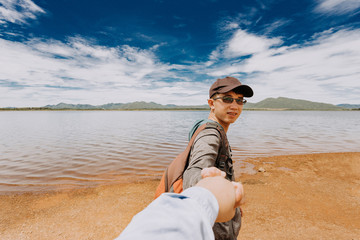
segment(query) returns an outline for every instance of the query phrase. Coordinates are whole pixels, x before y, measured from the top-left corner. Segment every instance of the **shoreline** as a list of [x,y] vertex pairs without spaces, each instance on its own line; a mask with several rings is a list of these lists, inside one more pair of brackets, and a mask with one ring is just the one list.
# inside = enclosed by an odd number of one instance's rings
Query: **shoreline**
[[[0,196],[29,195],[37,195],[52,194],[86,190],[93,189],[100,187],[109,187],[118,185],[122,185],[143,183],[149,181],[160,181],[162,174],[161,170],[159,174],[159,172],[150,173],[141,177],[140,179],[135,179],[130,175],[117,176],[116,179],[110,179],[99,182],[91,180],[92,179],[88,180],[88,184],[54,184],[50,185],[44,184],[32,185],[34,184],[26,185],[18,185],[14,187],[10,187],[6,188],[8,184],[0,184]],[[257,173],[254,169],[255,166],[252,162],[258,159],[277,158],[289,157],[294,156],[301,156],[321,154],[335,154],[358,153],[356,152],[318,152],[316,153],[297,153],[281,155],[253,156],[249,156],[243,159],[234,159],[235,178],[240,181],[238,178],[243,174],[247,174],[252,175]],[[167,166],[163,166],[163,170],[165,170]]]
[[[290,155],[250,158],[234,165],[237,181],[241,181],[244,185],[246,197],[246,202],[243,207],[244,215],[242,228],[238,239],[359,239],[360,233],[360,152],[348,153],[323,153],[300,155]],[[103,185],[92,188],[79,189],[42,193],[31,193],[0,195],[0,239],[112,239],[118,236],[130,221],[133,216],[147,206],[153,199],[158,180],[143,182]],[[249,166],[253,168],[253,172],[249,171]],[[263,172],[258,172],[261,167]]]
[[[211,110],[207,108],[155,108],[141,109],[143,108],[137,109],[53,109],[31,108],[24,108],[14,109],[0,108],[0,112],[2,111],[4,112],[11,111],[15,112],[20,111],[207,111]],[[358,108],[354,108],[332,109],[302,109],[282,108],[244,108],[243,111],[360,111],[360,109]]]

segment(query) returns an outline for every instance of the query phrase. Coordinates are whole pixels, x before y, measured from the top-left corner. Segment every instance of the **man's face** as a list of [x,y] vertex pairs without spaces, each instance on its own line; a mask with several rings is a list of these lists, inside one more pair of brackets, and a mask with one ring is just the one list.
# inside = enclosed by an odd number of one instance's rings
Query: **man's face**
[[[225,126],[229,126],[230,124],[235,122],[240,115],[242,111],[243,107],[243,105],[239,105],[235,100],[236,99],[243,98],[243,94],[238,94],[233,91],[232,91],[222,94],[217,94],[211,99],[209,99],[209,104],[214,114],[216,119],[221,125]],[[230,97],[234,99],[232,103],[226,103],[222,98],[222,97],[226,97]]]

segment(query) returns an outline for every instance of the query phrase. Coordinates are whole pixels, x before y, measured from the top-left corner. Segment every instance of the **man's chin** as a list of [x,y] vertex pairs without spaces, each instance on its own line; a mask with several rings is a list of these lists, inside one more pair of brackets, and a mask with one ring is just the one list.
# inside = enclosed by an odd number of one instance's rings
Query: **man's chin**
[[232,117],[230,118],[229,118],[227,122],[230,124],[234,123],[237,119],[239,117]]

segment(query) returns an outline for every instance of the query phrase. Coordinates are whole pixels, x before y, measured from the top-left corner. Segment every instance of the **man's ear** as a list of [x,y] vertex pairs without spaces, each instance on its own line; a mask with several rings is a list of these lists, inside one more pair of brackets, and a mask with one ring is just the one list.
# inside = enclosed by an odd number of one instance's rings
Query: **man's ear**
[[208,104],[212,111],[215,107],[214,104],[214,100],[212,99],[208,99]]

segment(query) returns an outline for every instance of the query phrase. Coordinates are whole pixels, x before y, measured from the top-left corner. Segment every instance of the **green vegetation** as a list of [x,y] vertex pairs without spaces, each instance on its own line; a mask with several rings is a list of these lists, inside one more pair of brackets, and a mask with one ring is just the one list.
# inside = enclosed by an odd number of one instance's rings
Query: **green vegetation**
[[140,101],[142,102],[122,103],[112,103],[101,105],[95,106],[87,104],[74,104],[60,103],[56,105],[47,105],[43,107],[38,107],[16,108],[0,108],[1,111],[31,111],[48,110],[52,111],[53,110],[59,111],[64,110],[119,110],[209,110],[208,105],[188,106],[167,105],[163,105],[152,102],[146,102]]
[[[15,108],[0,108],[3,111],[20,111],[43,110],[113,110],[209,110],[209,105],[185,106],[181,106],[170,104],[166,105],[150,102],[136,101],[138,102],[126,103],[112,103],[95,106],[87,104],[72,104],[60,103],[56,105],[47,105],[43,107]],[[336,105],[314,102],[304,100],[279,97],[277,98],[268,98],[257,103],[248,102],[244,107],[245,110],[360,110],[360,105],[354,105],[346,104]]]
[[360,110],[360,104],[341,104],[337,105],[337,106],[353,110]]
[[286,98],[282,97],[277,97],[279,98],[268,98],[264,100],[257,103],[250,103],[245,105],[245,109],[264,110],[345,110],[345,108],[338,106],[330,104],[314,102],[303,100]]

